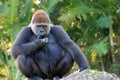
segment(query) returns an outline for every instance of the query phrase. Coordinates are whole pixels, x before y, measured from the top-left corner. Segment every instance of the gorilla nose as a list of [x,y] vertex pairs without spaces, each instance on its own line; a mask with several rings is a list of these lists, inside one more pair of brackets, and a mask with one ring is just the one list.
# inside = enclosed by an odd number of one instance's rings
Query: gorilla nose
[[39,31],[39,35],[41,36],[45,34],[44,31]]
[[40,33],[43,33],[45,31],[40,31]]

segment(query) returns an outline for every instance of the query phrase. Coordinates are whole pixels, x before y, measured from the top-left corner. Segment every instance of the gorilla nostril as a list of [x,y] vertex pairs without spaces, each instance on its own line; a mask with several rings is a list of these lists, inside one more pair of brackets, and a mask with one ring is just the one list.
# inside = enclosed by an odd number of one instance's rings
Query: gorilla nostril
[[40,31],[40,33],[43,33],[45,31]]

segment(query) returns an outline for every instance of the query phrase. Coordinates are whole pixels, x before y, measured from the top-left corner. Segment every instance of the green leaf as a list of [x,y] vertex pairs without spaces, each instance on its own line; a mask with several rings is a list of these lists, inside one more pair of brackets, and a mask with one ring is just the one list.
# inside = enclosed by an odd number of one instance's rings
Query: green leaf
[[0,15],[6,16],[9,15],[10,11],[10,7],[7,5],[0,5]]
[[11,18],[11,23],[12,25],[15,17],[16,16],[17,16],[19,4],[19,0],[11,0],[11,6],[12,4],[11,9],[11,15],[10,20]]
[[15,40],[16,37],[18,33],[22,27],[22,25],[18,24],[13,24],[11,32],[12,37],[11,35],[11,41]]
[[3,52],[2,54],[2,51],[0,51],[0,62],[3,64],[7,64],[7,59],[6,61],[7,54],[6,56]]
[[23,16],[23,22],[28,22],[30,20],[31,16],[31,11],[33,4],[33,0],[25,0],[25,7],[21,15],[22,18]]
[[60,0],[51,0],[47,3],[50,5],[46,8],[48,9],[46,10],[48,14],[50,14],[54,8],[55,6],[59,1]]
[[111,20],[110,16],[105,16],[103,17],[104,16],[100,17],[97,21],[97,25],[100,27],[105,28],[109,28],[110,27],[112,23],[112,18]]
[[69,10],[65,13],[61,14],[63,15],[59,17],[58,20],[65,21],[66,22],[70,22],[75,20],[76,18],[76,16],[80,16],[84,19],[82,20],[87,20],[87,15],[90,9],[89,7],[83,4],[81,4],[76,7]]
[[106,55],[108,50],[108,43],[109,45],[108,41],[108,37],[103,40],[97,43],[96,43],[89,47],[88,47],[87,51],[88,50],[87,52],[90,52],[95,51],[97,54]]
[[[45,3],[44,1],[42,4],[42,1],[40,5],[43,9],[45,9],[46,12],[50,15],[50,14],[54,9],[56,5],[59,1],[60,0],[49,0]],[[41,6],[41,5],[42,5],[43,6]]]

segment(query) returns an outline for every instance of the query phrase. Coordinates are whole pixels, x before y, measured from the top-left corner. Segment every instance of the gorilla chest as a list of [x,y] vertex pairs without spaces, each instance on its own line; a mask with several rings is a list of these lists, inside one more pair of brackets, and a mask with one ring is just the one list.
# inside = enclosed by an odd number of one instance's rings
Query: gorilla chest
[[[48,37],[48,43],[44,45],[44,46],[37,50],[39,51],[36,51],[35,56],[35,57],[38,61],[46,64],[47,63],[51,64],[49,65],[55,65],[58,61],[59,63],[59,59],[60,61],[64,56],[64,51],[60,44],[58,42],[53,35],[49,34]],[[36,39],[35,35],[34,37],[33,35],[32,38],[30,40],[32,41]]]
[[46,56],[48,60],[51,61],[53,60],[54,62],[61,59],[64,55],[64,51],[62,47],[61,46],[53,36],[48,36],[48,43],[40,49],[38,51],[39,54],[43,53],[41,54],[44,56],[42,56],[45,60],[46,58]]
[[55,44],[51,43],[49,44],[47,44],[41,49],[36,53],[37,59],[42,62],[42,61],[50,64],[50,65],[54,65],[61,60],[64,56],[64,52],[61,47],[57,44],[53,43]]

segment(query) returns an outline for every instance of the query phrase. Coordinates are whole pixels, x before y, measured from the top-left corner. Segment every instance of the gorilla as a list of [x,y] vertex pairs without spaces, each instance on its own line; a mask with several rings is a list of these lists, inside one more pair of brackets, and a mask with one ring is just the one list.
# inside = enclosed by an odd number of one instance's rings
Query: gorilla
[[17,36],[12,46],[11,50],[11,54],[14,58],[16,61],[16,65],[20,72],[30,80],[40,80],[45,79],[58,80],[64,76],[72,67],[74,62],[76,62],[80,68],[80,71],[82,71],[86,69],[88,69],[88,61],[86,57],[82,52],[78,46],[72,41],[68,35],[61,26],[53,25],[50,24],[51,22],[49,17],[47,13],[43,10],[37,10],[33,15],[31,21],[31,23],[27,26],[23,27]]

